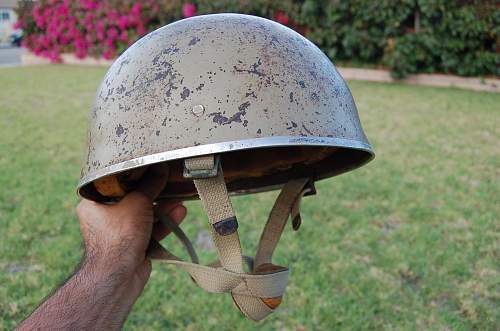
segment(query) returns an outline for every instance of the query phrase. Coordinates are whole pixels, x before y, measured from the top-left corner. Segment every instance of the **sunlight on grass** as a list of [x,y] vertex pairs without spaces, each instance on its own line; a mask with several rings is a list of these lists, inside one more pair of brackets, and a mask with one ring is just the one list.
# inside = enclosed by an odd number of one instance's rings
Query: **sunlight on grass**
[[[138,301],[125,327],[130,330],[152,329],[227,330],[281,329],[292,330],[357,330],[374,329],[397,330],[431,329],[436,330],[496,330],[500,324],[500,266],[500,203],[500,95],[459,90],[357,82],[350,82],[365,130],[377,154],[375,160],[362,169],[318,183],[318,197],[303,199],[303,225],[297,234],[288,228],[277,251],[276,262],[291,267],[290,285],[280,311],[258,325],[244,319],[233,307],[229,296],[208,294],[196,287],[182,271],[163,265],[156,265],[143,296]],[[84,150],[87,112],[105,69],[64,66],[0,69],[0,329],[11,329],[75,269],[82,253],[78,224],[74,212],[77,199],[75,191]],[[239,218],[244,249],[248,255],[253,253],[275,193],[234,198],[234,204]],[[198,203],[190,201],[188,219],[182,225],[192,239],[206,227],[206,219]],[[164,243],[182,255],[182,248],[172,237]],[[214,257],[214,252],[202,252],[204,262]]]

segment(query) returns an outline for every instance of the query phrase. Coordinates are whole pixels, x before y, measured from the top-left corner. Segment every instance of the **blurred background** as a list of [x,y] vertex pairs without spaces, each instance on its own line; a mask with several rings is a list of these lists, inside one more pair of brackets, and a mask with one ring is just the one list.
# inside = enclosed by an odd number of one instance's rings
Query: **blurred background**
[[[258,325],[246,320],[233,307],[229,297],[205,293],[196,287],[181,270],[155,264],[151,279],[124,327],[128,330],[152,329],[226,330],[500,330],[500,3],[495,0],[283,0],[215,0],[211,1],[151,0],[132,1],[54,0],[28,1],[0,0],[0,330],[11,329],[74,270],[82,255],[82,245],[74,209],[78,200],[75,192],[84,151],[87,114],[99,84],[112,61],[141,36],[175,20],[208,13],[237,12],[266,17],[294,29],[318,45],[337,66],[349,83],[366,133],[376,152],[376,159],[359,170],[318,183],[318,196],[303,201],[303,224],[299,232],[286,231],[276,254],[277,263],[291,266],[290,285],[278,312]],[[236,212],[246,221],[240,223],[244,252],[253,252],[276,192],[233,198]],[[183,226],[205,262],[217,255],[207,232],[205,215],[197,202],[188,202],[189,214]],[[183,249],[174,238],[167,238],[164,244],[183,257]]]
[[142,35],[158,27],[179,19],[202,14],[225,12],[245,13],[269,18],[298,31],[319,46],[330,58],[335,59],[337,63],[365,67],[384,67],[390,70],[394,76],[400,78],[412,73],[452,73],[464,76],[500,76],[500,25],[499,2],[495,0],[385,0],[381,1],[359,0],[342,1],[338,0],[239,0],[204,0],[188,2],[183,0],[103,1],[84,0],[76,1],[27,1],[1,0],[0,5],[0,42],[24,46],[36,55],[58,62],[62,60],[61,54],[70,53],[79,58],[92,57],[112,59]]

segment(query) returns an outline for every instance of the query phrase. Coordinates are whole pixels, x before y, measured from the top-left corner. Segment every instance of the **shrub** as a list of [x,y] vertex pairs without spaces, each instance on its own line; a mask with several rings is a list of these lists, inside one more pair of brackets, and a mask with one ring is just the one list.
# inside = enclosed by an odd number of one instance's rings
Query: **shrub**
[[72,52],[79,57],[91,56],[111,58],[116,56],[143,34],[157,27],[181,18],[199,14],[223,12],[238,12],[256,15],[273,19],[302,33],[322,48],[329,57],[337,61],[359,64],[383,65],[391,69],[394,77],[403,77],[409,74],[421,72],[439,72],[463,75],[500,75],[500,7],[495,0],[349,0],[285,0],[281,1],[265,0],[194,0],[190,2],[179,0],[142,0],[138,1],[98,0],[41,0],[36,2],[22,1],[19,8],[20,25],[25,31],[24,45],[37,54],[59,62],[61,52]]
[[78,58],[83,58],[89,55],[109,59],[113,58],[142,35],[152,28],[166,22],[181,18],[179,7],[181,2],[146,0],[139,1],[97,0],[81,0],[77,1],[63,0],[41,0],[37,2],[23,1],[21,5],[19,27],[23,28],[25,33],[23,41],[24,46],[31,50],[36,54],[50,59],[55,62],[61,61],[60,54],[64,52],[73,52]]

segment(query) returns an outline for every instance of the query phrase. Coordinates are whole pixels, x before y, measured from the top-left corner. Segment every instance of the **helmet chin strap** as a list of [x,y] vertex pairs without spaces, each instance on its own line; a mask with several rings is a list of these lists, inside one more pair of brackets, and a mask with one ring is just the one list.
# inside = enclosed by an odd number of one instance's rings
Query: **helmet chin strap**
[[[299,203],[304,194],[316,193],[309,178],[294,179],[285,184],[272,209],[261,236],[254,263],[250,257],[243,256],[238,234],[238,223],[230,201],[220,164],[218,158],[213,155],[209,155],[185,160],[185,166],[184,177],[192,178],[209,219],[213,241],[218,251],[219,260],[206,266],[198,264],[196,256],[187,238],[174,222],[165,225],[174,228],[174,233],[185,243],[194,263],[185,262],[165,249],[158,242],[152,242],[148,252],[150,258],[177,265],[187,271],[195,282],[206,291],[220,293],[230,293],[237,307],[247,318],[258,321],[270,314],[280,303],[288,281],[288,268],[272,264],[272,256],[288,219],[291,213],[294,220],[294,229],[300,225]],[[250,266],[251,273],[244,272],[243,262]],[[160,221],[166,222],[165,217],[160,217]]]

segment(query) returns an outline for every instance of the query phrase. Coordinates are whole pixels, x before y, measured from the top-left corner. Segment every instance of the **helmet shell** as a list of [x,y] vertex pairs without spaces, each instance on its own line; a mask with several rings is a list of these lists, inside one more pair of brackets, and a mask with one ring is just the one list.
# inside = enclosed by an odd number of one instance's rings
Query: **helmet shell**
[[[289,167],[278,166],[275,171],[267,170],[256,175],[238,176],[228,182],[228,189],[233,192],[256,192],[279,186],[292,177],[307,175],[319,179],[335,175],[360,166],[373,158],[373,152],[362,129],[352,95],[346,83],[326,55],[311,42],[291,29],[267,19],[242,14],[212,14],[185,19],[160,28],[143,37],[126,50],[111,66],[97,92],[94,105],[90,115],[86,158],[78,188],[82,196],[96,200],[101,198],[91,184],[97,178],[164,161],[172,161],[176,170],[182,159],[207,154],[222,153],[222,162],[252,171],[253,164],[273,163],[272,159],[306,152],[312,156],[327,151],[328,156],[304,166],[302,162],[291,162]],[[196,194],[192,184],[183,183],[181,176],[172,173],[173,183],[163,195],[188,197]]]

